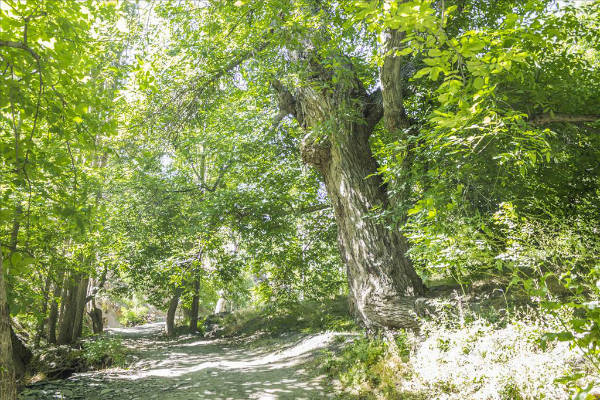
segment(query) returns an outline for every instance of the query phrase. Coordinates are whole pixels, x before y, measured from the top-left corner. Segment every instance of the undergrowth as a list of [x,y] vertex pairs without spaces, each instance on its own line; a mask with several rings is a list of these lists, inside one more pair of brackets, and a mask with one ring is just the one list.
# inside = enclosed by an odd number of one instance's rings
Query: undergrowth
[[125,366],[126,358],[129,353],[128,349],[123,344],[119,338],[114,338],[104,337],[102,338],[86,342],[83,345],[81,356],[89,368],[96,369],[106,368],[112,366]]
[[500,320],[471,315],[461,325],[442,317],[424,322],[421,331],[417,333],[403,331],[396,334],[394,342],[376,336],[344,341],[338,351],[327,351],[318,362],[332,381],[336,382],[344,399],[371,400],[466,399],[506,400],[561,399],[577,398],[581,400],[598,398],[593,390],[583,397],[577,397],[577,390],[570,390],[562,381],[574,369],[587,371],[579,383],[582,387],[592,385],[599,380],[593,369],[586,365],[581,353],[558,341],[546,344],[544,335],[554,322],[533,310],[507,315]]
[[223,316],[218,323],[224,328],[220,335],[229,337],[238,336],[267,335],[276,335],[288,332],[298,332],[307,333],[327,331],[350,331],[358,329],[349,312],[347,298],[340,296],[333,299],[318,302],[308,301],[290,305],[284,309],[265,306],[241,310]]

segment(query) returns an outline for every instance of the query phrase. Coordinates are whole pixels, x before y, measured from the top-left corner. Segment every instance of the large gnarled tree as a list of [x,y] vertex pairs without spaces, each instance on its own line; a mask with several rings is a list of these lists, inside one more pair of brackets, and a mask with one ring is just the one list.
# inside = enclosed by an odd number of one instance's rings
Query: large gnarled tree
[[346,63],[343,79],[334,79],[336,72],[325,66],[325,62],[313,58],[307,62],[309,81],[292,89],[285,88],[278,80],[273,86],[279,95],[279,104],[282,114],[291,114],[306,132],[301,145],[301,153],[304,162],[318,170],[322,176],[335,213],[338,229],[338,242],[342,258],[346,265],[352,304],[356,314],[367,327],[415,327],[414,296],[422,294],[423,286],[406,253],[408,246],[407,241],[398,230],[388,228],[379,220],[369,217],[373,209],[385,210],[390,203],[386,187],[378,173],[378,164],[371,151],[369,138],[382,117],[386,116],[386,127],[395,130],[405,127],[407,122],[402,104],[402,87],[399,75],[399,61],[397,57],[387,57],[382,72],[383,94],[381,88],[369,94],[347,56],[339,55]]

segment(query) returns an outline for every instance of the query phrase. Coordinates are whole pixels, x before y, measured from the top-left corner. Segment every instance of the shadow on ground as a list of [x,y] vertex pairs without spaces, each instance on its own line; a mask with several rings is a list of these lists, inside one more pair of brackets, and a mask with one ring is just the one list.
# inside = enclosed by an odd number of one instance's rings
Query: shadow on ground
[[191,400],[196,399],[232,400],[245,399],[321,399],[334,398],[333,389],[324,375],[320,374],[312,361],[319,351],[331,347],[336,336],[347,335],[347,333],[291,334],[268,340],[263,343],[235,344],[222,340],[205,340],[195,336],[189,336],[166,342],[160,335],[162,324],[149,324],[141,327],[113,330],[110,334],[122,337],[125,344],[137,352],[139,359],[126,370],[120,369],[77,374],[66,380],[49,382],[29,387],[21,399],[124,399],[128,400],[147,399]]

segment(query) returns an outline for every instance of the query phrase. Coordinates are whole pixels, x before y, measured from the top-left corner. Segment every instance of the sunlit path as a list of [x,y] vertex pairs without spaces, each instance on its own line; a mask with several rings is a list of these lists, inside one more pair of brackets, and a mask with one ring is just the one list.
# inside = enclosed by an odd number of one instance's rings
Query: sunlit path
[[204,340],[196,336],[187,336],[171,341],[164,341],[161,335],[163,324],[149,324],[134,328],[112,329],[109,334],[121,336],[126,344],[139,354],[139,359],[127,369],[117,369],[77,374],[64,381],[57,381],[52,387],[42,386],[37,394],[38,398],[56,398],[61,395],[66,399],[191,399],[219,399],[223,400],[246,399],[318,399],[333,398],[333,390],[326,377],[319,374],[313,360],[318,351],[330,347],[335,337],[343,333],[325,333],[308,335],[292,334],[255,344],[235,344],[222,340]]

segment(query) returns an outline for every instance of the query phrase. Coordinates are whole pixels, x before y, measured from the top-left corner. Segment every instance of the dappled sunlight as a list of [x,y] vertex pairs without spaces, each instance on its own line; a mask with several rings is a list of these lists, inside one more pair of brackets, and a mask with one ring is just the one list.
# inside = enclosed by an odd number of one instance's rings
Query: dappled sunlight
[[162,331],[164,328],[164,322],[155,322],[133,327],[110,328],[106,330],[108,333],[117,334],[124,337],[137,337],[146,335],[151,334],[155,334],[159,331]]
[[[340,335],[335,333],[324,333],[303,339],[291,347],[284,350],[272,353],[267,351],[265,355],[259,355],[254,352],[245,352],[235,351],[231,360],[226,356],[211,356],[211,354],[197,354],[191,357],[188,352],[172,352],[166,353],[166,358],[156,362],[152,368],[137,371],[133,374],[124,373],[118,377],[134,380],[150,376],[165,377],[177,377],[185,374],[197,372],[207,369],[217,369],[226,371],[237,370],[251,372],[253,367],[264,366],[267,370],[278,369],[294,366],[305,361],[314,351],[328,346],[336,335]],[[206,344],[199,341],[198,347]],[[194,347],[187,343],[186,347]],[[213,361],[206,361],[207,357]]]
[[138,399],[216,399],[227,400],[250,399],[308,399],[331,398],[333,392],[326,377],[318,375],[312,362],[319,351],[330,347],[337,336],[345,336],[353,334],[330,332],[306,335],[293,334],[261,342],[242,344],[233,344],[222,339],[212,340],[199,340],[195,337],[179,338],[175,340],[152,340],[160,337],[162,324],[150,324],[134,328],[122,328],[111,330],[113,334],[130,338],[129,345],[139,351],[141,359],[126,369],[115,369],[74,375],[69,381],[86,386],[85,399],[101,399],[107,388],[121,388],[123,394],[114,394],[109,398]]

